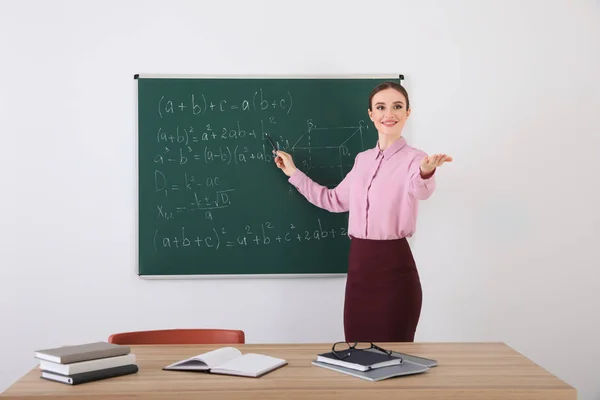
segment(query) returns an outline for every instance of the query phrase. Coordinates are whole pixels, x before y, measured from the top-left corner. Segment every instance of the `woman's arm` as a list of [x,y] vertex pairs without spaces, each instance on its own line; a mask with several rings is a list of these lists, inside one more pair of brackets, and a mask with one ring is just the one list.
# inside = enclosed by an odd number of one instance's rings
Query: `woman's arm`
[[291,155],[282,151],[278,151],[276,161],[279,168],[283,170],[285,174],[291,177],[288,180],[307,200],[316,206],[332,212],[345,212],[349,210],[349,204],[351,180],[353,175],[353,171],[356,166],[356,159],[353,168],[335,188],[330,189],[315,182],[305,174],[294,166]]

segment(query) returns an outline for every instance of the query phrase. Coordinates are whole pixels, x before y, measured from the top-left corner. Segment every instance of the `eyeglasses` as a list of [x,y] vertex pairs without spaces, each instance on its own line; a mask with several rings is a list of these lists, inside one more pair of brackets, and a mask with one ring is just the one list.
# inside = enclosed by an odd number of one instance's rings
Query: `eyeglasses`
[[[393,351],[384,349],[376,345],[372,342],[355,342],[352,344],[345,342],[336,342],[332,347],[332,352],[338,359],[343,360],[351,355],[351,350],[362,350],[375,349],[384,353],[391,357]],[[401,364],[404,360],[399,356]]]

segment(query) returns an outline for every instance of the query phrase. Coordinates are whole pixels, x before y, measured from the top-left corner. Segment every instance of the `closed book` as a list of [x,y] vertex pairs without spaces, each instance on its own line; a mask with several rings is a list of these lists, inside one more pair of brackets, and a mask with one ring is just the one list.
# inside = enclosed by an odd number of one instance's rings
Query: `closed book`
[[323,363],[332,364],[361,371],[365,371],[378,368],[401,364],[403,362],[402,358],[389,355],[380,351],[374,352],[368,351],[364,349],[350,349],[336,352],[338,356],[332,352],[319,354],[316,361]]
[[139,370],[138,366],[134,364],[119,366],[105,369],[86,372],[70,375],[64,375],[42,370],[41,378],[71,385],[75,385],[90,382],[127,375],[135,373]]
[[126,355],[98,359],[64,364],[41,360],[39,367],[42,370],[57,373],[63,375],[71,375],[120,366],[132,364],[136,364],[136,358],[134,354],[131,353]]
[[109,342],[94,342],[78,345],[63,346],[55,348],[39,350],[35,351],[35,358],[57,363],[66,364],[77,362],[125,355],[130,353],[129,346],[107,343]]

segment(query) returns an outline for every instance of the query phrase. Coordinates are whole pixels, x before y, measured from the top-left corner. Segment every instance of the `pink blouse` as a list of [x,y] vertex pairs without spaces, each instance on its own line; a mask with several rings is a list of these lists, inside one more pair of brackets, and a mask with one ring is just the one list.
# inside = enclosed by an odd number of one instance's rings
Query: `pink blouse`
[[409,237],[415,232],[418,207],[418,201],[428,199],[435,189],[435,175],[423,180],[420,174],[420,162],[426,156],[424,152],[408,145],[402,136],[384,151],[380,151],[379,146],[362,152],[357,155],[352,169],[337,187],[330,189],[315,182],[301,171],[297,169],[288,180],[304,196],[314,205],[332,212],[349,212],[349,220],[348,235],[359,238],[385,240]]

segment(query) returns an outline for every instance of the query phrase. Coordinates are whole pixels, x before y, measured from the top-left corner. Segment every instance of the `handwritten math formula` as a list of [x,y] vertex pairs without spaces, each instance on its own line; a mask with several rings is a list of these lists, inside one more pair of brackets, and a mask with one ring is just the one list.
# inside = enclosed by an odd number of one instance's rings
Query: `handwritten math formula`
[[344,238],[347,234],[346,226],[336,227],[324,227],[319,218],[314,225],[307,229],[297,228],[294,223],[289,223],[282,227],[278,227],[267,221],[254,225],[242,225],[232,228],[224,226],[211,228],[210,231],[190,228],[182,225],[175,234],[169,235],[158,229],[154,232],[153,244],[157,252],[168,250],[184,251],[188,249],[194,250],[199,248],[226,251],[228,247],[243,246],[263,246],[292,244],[312,241],[333,240],[337,238]]
[[161,96],[157,103],[157,110],[161,118],[165,118],[171,115],[186,113],[202,116],[213,113],[238,112],[262,112],[276,110],[281,110],[288,114],[292,111],[293,105],[293,98],[290,92],[278,93],[268,96],[263,88],[259,88],[244,98],[235,100],[219,98],[213,98],[203,93],[192,93],[182,98],[171,98],[167,96]]

